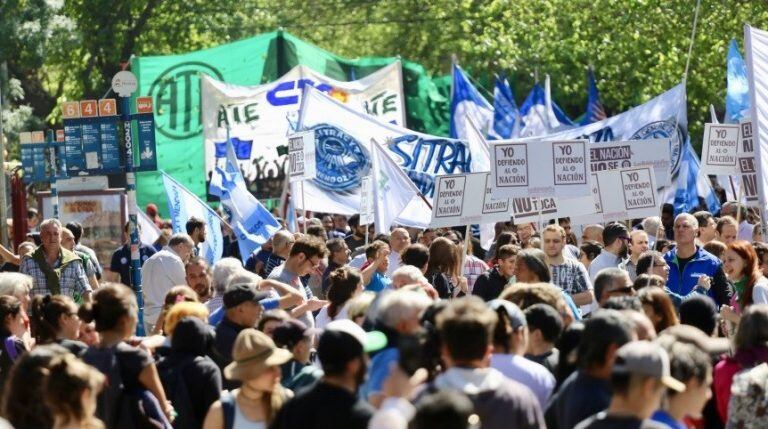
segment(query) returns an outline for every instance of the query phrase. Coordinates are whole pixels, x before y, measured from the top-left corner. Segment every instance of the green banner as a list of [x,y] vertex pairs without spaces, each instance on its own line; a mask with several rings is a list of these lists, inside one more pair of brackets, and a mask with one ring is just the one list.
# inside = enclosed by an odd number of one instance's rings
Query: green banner
[[[178,55],[137,57],[130,64],[139,81],[138,96],[152,96],[154,100],[158,159],[158,168],[165,171],[201,198],[207,197],[199,87],[199,77],[202,72],[218,80],[241,85],[255,85],[273,81],[296,65],[304,65],[332,78],[343,81],[359,79],[394,61],[396,57],[371,57],[348,59],[340,57],[282,31],[277,31],[204,50]],[[448,100],[444,91],[440,91],[421,65],[413,62],[402,60],[408,128],[436,135],[448,135]],[[166,199],[161,176],[157,173],[139,173],[137,181],[137,198],[141,207],[150,202],[156,203],[163,217],[168,217]]]

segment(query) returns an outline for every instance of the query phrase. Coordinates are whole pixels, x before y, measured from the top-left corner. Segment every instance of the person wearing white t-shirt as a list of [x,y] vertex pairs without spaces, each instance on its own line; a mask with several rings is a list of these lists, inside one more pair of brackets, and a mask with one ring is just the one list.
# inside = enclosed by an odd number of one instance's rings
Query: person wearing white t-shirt
[[191,237],[186,234],[174,234],[170,239],[167,247],[156,253],[147,260],[142,267],[142,277],[144,304],[144,320],[146,332],[151,332],[164,304],[165,297],[169,290],[175,286],[186,285],[186,275],[185,266],[191,255],[195,245]]
[[315,319],[315,327],[322,330],[327,324],[335,320],[339,320],[348,319],[348,306],[351,299],[359,294],[363,289],[362,275],[359,270],[349,267],[341,267],[330,273],[328,278],[329,286],[327,296],[328,304],[321,308]]

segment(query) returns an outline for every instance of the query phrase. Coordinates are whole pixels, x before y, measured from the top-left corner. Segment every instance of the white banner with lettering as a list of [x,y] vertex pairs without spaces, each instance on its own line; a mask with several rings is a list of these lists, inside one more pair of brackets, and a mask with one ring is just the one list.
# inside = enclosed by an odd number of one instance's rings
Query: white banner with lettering
[[248,175],[258,169],[273,169],[278,168],[273,162],[278,158],[276,147],[286,144],[286,136],[291,130],[291,124],[296,122],[304,87],[313,87],[325,93],[356,111],[371,114],[384,122],[405,126],[405,101],[403,90],[401,62],[395,62],[359,80],[347,82],[333,80],[305,66],[296,66],[275,82],[256,86],[233,85],[218,81],[206,75],[201,80],[201,102],[204,137],[206,173],[212,171],[215,165],[224,163],[227,136],[231,138],[240,165]]

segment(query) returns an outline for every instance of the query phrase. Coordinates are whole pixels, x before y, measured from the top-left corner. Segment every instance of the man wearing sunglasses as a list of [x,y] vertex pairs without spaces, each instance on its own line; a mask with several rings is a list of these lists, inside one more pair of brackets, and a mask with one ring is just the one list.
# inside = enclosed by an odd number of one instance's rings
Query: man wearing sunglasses
[[600,254],[592,262],[589,267],[589,273],[591,281],[594,285],[598,273],[605,268],[616,268],[627,257],[628,245],[630,238],[629,232],[626,226],[617,222],[612,222],[605,226],[602,235],[605,246]]

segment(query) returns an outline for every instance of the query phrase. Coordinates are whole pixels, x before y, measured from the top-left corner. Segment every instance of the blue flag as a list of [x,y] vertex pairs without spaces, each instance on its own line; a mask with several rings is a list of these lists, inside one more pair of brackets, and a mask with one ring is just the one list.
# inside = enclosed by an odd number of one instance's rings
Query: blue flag
[[546,88],[536,83],[520,108],[521,126],[520,136],[525,137],[542,136],[566,129],[573,124],[573,123],[556,103],[551,99],[551,95],[549,89],[549,76],[547,76],[545,84]]
[[590,68],[588,71],[588,99],[586,111],[580,125],[586,125],[606,119],[606,115],[599,95],[593,70]]
[[453,64],[452,75],[452,95],[450,109],[451,118],[450,123],[450,137],[465,140],[468,134],[466,121],[470,121],[484,133],[491,132],[492,134],[493,109],[489,102],[484,98],[472,84],[461,68],[457,64]]
[[174,233],[186,232],[186,223],[193,216],[203,220],[206,224],[207,238],[202,244],[202,254],[211,266],[220,259],[223,253],[223,237],[221,227],[221,221],[217,214],[205,203],[165,172],[161,172],[167,197],[170,216]]
[[494,110],[493,129],[496,135],[502,139],[508,139],[514,136],[515,124],[519,125],[519,121],[520,113],[516,104],[513,91],[506,78],[503,79],[496,75],[494,91],[494,101],[493,106]]
[[681,156],[680,167],[677,178],[677,183],[673,203],[675,216],[681,213],[697,210],[700,204],[699,199],[701,197],[710,213],[717,213],[720,209],[720,203],[714,191],[708,182],[706,177],[700,175],[700,161],[688,139],[684,145]]
[[219,196],[222,204],[231,214],[231,226],[236,236],[241,256],[244,259],[257,250],[281,228],[280,224],[264,206],[248,191],[238,166],[235,150],[232,144],[227,144],[227,161],[224,169],[217,167],[213,173],[209,190],[211,194]]
[[730,43],[727,59],[727,79],[726,110],[724,123],[737,123],[746,116],[749,116],[750,103],[748,77],[745,63],[739,51],[738,43],[733,38]]

